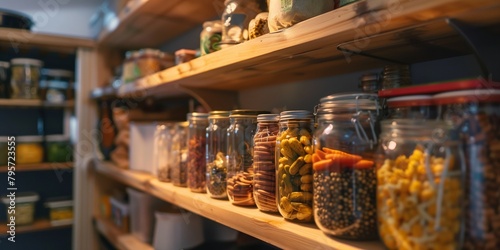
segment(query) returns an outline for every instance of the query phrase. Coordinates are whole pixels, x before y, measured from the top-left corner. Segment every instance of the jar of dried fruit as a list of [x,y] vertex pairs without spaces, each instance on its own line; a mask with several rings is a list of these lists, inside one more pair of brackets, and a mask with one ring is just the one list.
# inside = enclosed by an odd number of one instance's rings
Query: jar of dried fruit
[[227,198],[226,186],[227,170],[226,149],[227,151],[227,130],[229,126],[229,111],[211,111],[208,118],[209,122],[207,129],[207,148],[206,159],[207,167],[206,171],[207,191],[211,198],[223,199]]
[[388,249],[419,249],[431,246],[436,249],[461,249],[463,194],[462,171],[464,163],[463,155],[457,139],[453,134],[449,124],[439,121],[426,121],[410,119],[383,120],[379,151],[381,157],[377,162],[377,208],[379,232],[383,242]]
[[318,127],[314,135],[314,151],[312,159],[313,165],[314,215],[315,221],[319,228],[326,234],[341,238],[361,240],[377,239],[376,212],[376,171],[374,161],[374,152],[376,151],[379,110],[377,95],[364,93],[331,95],[321,99],[317,111],[317,119]]
[[280,113],[279,130],[276,143],[276,156],[278,160],[276,164],[277,195],[278,209],[280,213],[285,219],[303,222],[311,222],[313,219],[313,212],[312,208],[313,204],[312,169],[312,138],[314,126],[314,116],[312,112],[304,110],[289,110]]
[[187,144],[188,148],[187,178],[187,186],[192,192],[205,193],[206,191],[206,130],[208,126],[208,113],[202,113],[195,112],[187,114],[187,119],[189,123],[188,132],[188,140]]

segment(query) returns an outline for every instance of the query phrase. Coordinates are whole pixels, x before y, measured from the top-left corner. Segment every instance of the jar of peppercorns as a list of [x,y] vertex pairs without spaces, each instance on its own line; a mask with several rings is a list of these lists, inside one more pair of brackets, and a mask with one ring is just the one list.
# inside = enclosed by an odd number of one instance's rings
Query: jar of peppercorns
[[466,166],[465,171],[465,222],[464,249],[500,249],[500,191],[498,187],[500,183],[500,89],[488,88],[489,83],[484,82],[484,89],[452,91],[435,95],[434,99],[440,110],[440,119],[451,122],[458,133],[464,148]]
[[246,206],[255,206],[253,195],[253,175],[254,171],[253,164],[253,139],[257,126],[257,115],[270,112],[264,111],[250,110],[244,109],[246,110],[232,110],[229,117],[230,119],[230,125],[227,131],[228,140],[227,159],[228,161],[227,166],[228,170],[227,181],[227,192],[230,202],[235,205]]
[[170,175],[173,186],[186,187],[187,185],[187,162],[188,154],[187,137],[189,122],[185,121],[183,122],[179,122],[174,125],[174,132],[171,139],[172,143],[168,161],[169,163]]
[[278,161],[275,166],[276,174],[277,188],[276,192],[279,212],[285,219],[294,221],[305,222],[309,222],[313,221],[313,203],[312,148],[312,138],[314,127],[314,116],[312,112],[305,110],[289,110],[280,113],[279,132],[276,141],[276,156]]
[[208,126],[208,113],[202,113],[195,112],[187,114],[187,119],[189,123],[188,132],[188,140],[187,144],[188,148],[187,177],[187,187],[193,192],[202,193],[206,193],[206,130]]
[[360,93],[329,95],[321,99],[316,114],[318,127],[314,135],[314,152],[312,156],[314,201],[314,216],[316,224],[325,233],[332,236],[349,239],[368,240],[377,238],[376,213],[376,171],[374,161],[374,152],[376,152],[379,109],[377,94]]
[[279,114],[261,114],[257,116],[257,130],[254,137],[254,147],[253,160],[254,168],[253,189],[253,193],[256,205],[260,211],[271,212],[278,212],[276,201],[275,188],[276,184],[275,171],[275,158],[276,138],[279,131]]
[[227,130],[229,126],[229,111],[211,111],[209,114],[209,124],[207,128],[207,148],[206,159],[207,167],[206,171],[207,193],[213,198],[223,199],[227,198],[226,186],[227,170],[226,149],[227,151]]
[[437,121],[406,119],[397,119],[382,121],[382,130],[379,149],[380,157],[377,162],[377,211],[379,232],[383,242],[388,249],[422,249],[431,246],[435,249],[461,249],[463,216],[463,191],[462,172],[464,164],[463,154],[456,136],[448,123]]

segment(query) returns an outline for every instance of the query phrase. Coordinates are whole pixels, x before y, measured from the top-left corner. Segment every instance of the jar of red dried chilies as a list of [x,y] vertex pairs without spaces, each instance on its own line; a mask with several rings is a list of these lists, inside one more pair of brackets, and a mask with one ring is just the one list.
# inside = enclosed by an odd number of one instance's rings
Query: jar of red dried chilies
[[208,113],[202,113],[194,112],[187,115],[187,119],[189,123],[188,130],[188,144],[187,185],[191,192],[206,193],[206,129],[208,126]]

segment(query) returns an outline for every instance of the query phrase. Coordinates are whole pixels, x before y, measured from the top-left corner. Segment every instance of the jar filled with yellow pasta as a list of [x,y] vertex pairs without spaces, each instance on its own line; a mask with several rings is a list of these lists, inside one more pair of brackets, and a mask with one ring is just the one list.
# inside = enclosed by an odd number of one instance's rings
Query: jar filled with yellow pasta
[[463,153],[457,139],[448,123],[437,121],[420,121],[405,119],[382,121],[382,130],[379,148],[379,158],[377,162],[377,209],[379,232],[381,238],[387,249],[426,249],[431,246],[435,249],[461,249],[463,234],[462,226],[463,222],[463,187],[462,174],[464,167]]

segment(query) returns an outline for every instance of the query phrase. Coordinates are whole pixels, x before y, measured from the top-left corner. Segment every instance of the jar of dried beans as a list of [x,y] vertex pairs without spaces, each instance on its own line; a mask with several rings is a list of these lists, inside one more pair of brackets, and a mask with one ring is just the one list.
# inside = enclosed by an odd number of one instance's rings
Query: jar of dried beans
[[280,112],[279,131],[276,144],[276,156],[278,160],[276,164],[277,195],[278,209],[280,213],[285,219],[303,222],[311,222],[313,219],[313,200],[312,151],[312,138],[314,126],[314,117],[312,112],[304,110],[292,110]]
[[188,149],[187,178],[187,186],[192,192],[205,193],[206,191],[206,130],[208,126],[208,113],[202,113],[195,112],[187,114],[187,119],[189,123],[188,132],[188,139],[187,143]]
[[229,111],[211,111],[209,114],[209,124],[207,128],[207,150],[206,159],[207,167],[206,171],[207,193],[213,198],[223,199],[227,198],[226,186],[227,170],[226,149],[227,151],[227,130],[229,126]]

